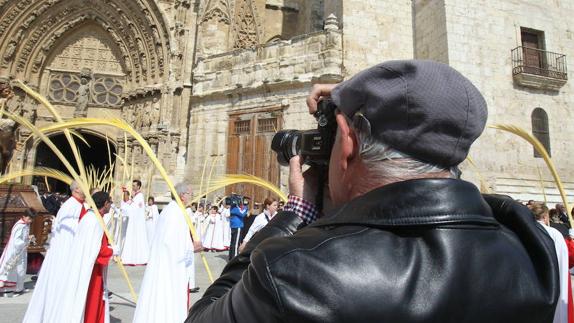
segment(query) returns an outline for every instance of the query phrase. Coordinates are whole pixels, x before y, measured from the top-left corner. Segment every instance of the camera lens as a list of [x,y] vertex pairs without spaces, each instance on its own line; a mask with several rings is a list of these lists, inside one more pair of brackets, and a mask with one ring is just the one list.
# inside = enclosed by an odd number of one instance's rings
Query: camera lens
[[277,159],[280,165],[285,166],[289,165],[289,160],[294,156],[298,155],[300,150],[300,140],[301,132],[297,130],[283,130],[276,133],[273,138],[271,145],[272,150],[277,153]]

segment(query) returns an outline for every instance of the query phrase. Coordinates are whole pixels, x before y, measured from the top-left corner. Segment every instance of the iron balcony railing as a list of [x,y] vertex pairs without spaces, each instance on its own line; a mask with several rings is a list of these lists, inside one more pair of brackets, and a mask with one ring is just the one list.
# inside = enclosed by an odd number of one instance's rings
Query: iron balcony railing
[[522,74],[522,73],[538,75],[561,80],[567,80],[567,72],[566,55],[528,47],[519,46],[512,50],[513,75]]

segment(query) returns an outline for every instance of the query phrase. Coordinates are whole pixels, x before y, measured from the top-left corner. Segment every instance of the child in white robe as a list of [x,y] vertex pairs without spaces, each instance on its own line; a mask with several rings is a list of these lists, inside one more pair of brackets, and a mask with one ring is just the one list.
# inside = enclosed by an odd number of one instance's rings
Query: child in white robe
[[0,291],[7,297],[12,297],[17,296],[24,291],[24,279],[26,274],[27,262],[27,248],[31,238],[29,234],[29,228],[32,221],[36,214],[32,209],[27,209],[20,220],[15,223],[12,229],[10,237],[0,259]]
[[148,239],[148,243],[151,249],[152,240],[155,233],[155,229],[159,213],[157,205],[156,206],[154,197],[149,196],[146,208],[145,220],[146,224],[146,231]]
[[218,208],[217,206],[212,206],[209,211],[209,215],[206,220],[208,224],[204,234],[202,242],[204,248],[210,251],[225,251],[224,240],[224,223],[220,214],[217,212]]

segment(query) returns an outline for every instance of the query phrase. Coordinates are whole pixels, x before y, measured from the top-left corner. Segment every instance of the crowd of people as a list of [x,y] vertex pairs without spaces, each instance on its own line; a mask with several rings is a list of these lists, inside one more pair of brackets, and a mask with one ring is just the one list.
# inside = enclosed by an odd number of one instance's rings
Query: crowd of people
[[[133,192],[125,192],[123,202],[116,208],[107,192],[92,192],[98,213],[84,205],[85,197],[74,182],[71,186],[72,195],[60,208],[53,225],[51,241],[24,322],[108,322],[109,304],[105,281],[106,268],[112,256],[119,255],[128,265],[147,265],[134,314],[135,323],[160,322],[409,322],[572,323],[574,316],[569,269],[574,262],[574,234],[563,205],[551,210],[543,203],[529,201],[526,206],[504,195],[482,194],[475,185],[460,179],[459,164],[465,160],[474,141],[485,129],[488,112],[485,99],[472,82],[450,66],[432,61],[403,60],[381,63],[339,84],[315,84],[306,100],[310,113],[316,115],[318,102],[328,98],[337,107],[332,121],[336,123],[336,135],[332,141],[314,139],[314,145],[332,145],[313,151],[328,151],[328,181],[320,184],[316,166],[302,153],[289,158],[288,200],[283,206],[271,198],[264,201],[262,213],[252,216],[246,201],[231,199],[209,205],[204,202],[183,212],[174,199],[159,212],[150,198],[146,204],[139,181],[132,182]],[[194,251],[229,249],[229,261],[219,277],[189,310],[189,293],[194,284]],[[175,186],[179,198],[188,206],[192,196],[190,186],[182,182]],[[97,222],[99,213],[117,237],[115,244],[109,243]],[[26,217],[14,229],[14,234],[25,239]],[[328,186],[329,199],[316,203],[322,184]],[[192,237],[186,225],[186,217],[195,223],[197,234]],[[304,164],[311,166],[303,173]]]
[[[189,307],[189,293],[199,292],[195,279],[194,253],[201,250],[237,252],[244,236],[239,231],[245,227],[247,241],[277,213],[278,201],[272,198],[265,199],[263,212],[249,212],[248,199],[233,200],[220,197],[220,205],[191,203],[191,188],[185,184],[175,185],[182,202],[189,207],[183,215],[174,199],[160,211],[153,197],[145,198],[141,190],[142,184],[139,180],[133,180],[131,191],[123,189],[121,203],[114,203],[110,195],[95,188],[90,193],[99,212],[94,212],[86,202],[86,198],[76,181],[70,186],[71,196],[60,205],[59,199],[65,195],[43,192],[40,197],[44,205],[56,211],[44,261],[25,317],[23,322],[62,322],[62,316],[70,322],[106,322],[109,318],[109,295],[106,284],[107,266],[114,256],[126,266],[147,266],[139,293],[134,322],[179,321],[184,321]],[[0,293],[18,295],[24,291],[23,284],[26,272],[26,248],[30,242],[29,227],[35,212],[30,209],[14,226],[10,240],[0,260]],[[194,223],[198,240],[193,241],[184,216]],[[115,242],[109,242],[98,219],[98,215]],[[237,238],[234,249],[231,244],[233,238]],[[237,235],[232,234],[235,227]]]
[[229,251],[229,259],[233,257],[241,250],[244,243],[250,240],[253,235],[272,219],[279,209],[279,203],[277,199],[270,197],[264,200],[262,204],[256,203],[253,210],[249,209],[247,199],[241,202],[235,204],[229,199],[219,199],[220,203],[217,205],[206,203],[193,203],[189,211],[189,214],[200,238],[204,251],[213,252]]

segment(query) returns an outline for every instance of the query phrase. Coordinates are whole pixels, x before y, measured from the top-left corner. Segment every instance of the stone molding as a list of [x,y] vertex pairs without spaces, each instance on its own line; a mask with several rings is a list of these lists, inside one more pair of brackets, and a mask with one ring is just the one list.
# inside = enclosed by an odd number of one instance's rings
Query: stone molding
[[51,52],[67,34],[86,24],[91,23],[101,26],[111,37],[121,53],[124,61],[123,67],[127,76],[128,84],[153,83],[167,81],[171,44],[169,27],[156,3],[151,0],[126,1],[112,0],[99,1],[93,0],[43,0],[39,1],[23,0],[4,0],[0,4],[0,51],[3,55],[0,59],[0,74],[28,80],[38,85],[41,72],[46,66]]
[[544,76],[540,75],[525,73],[519,73],[513,75],[514,81],[518,84],[526,87],[545,90],[558,91],[567,83],[567,80],[549,77]]
[[197,99],[207,97],[226,95],[243,91],[250,91],[272,87],[290,86],[294,84],[315,82],[319,80],[329,82],[335,82],[343,80],[342,43],[342,32],[338,30],[327,30],[300,36],[287,41],[283,41],[259,46],[253,49],[239,50],[207,57],[199,60],[194,73],[194,80],[193,97]]

